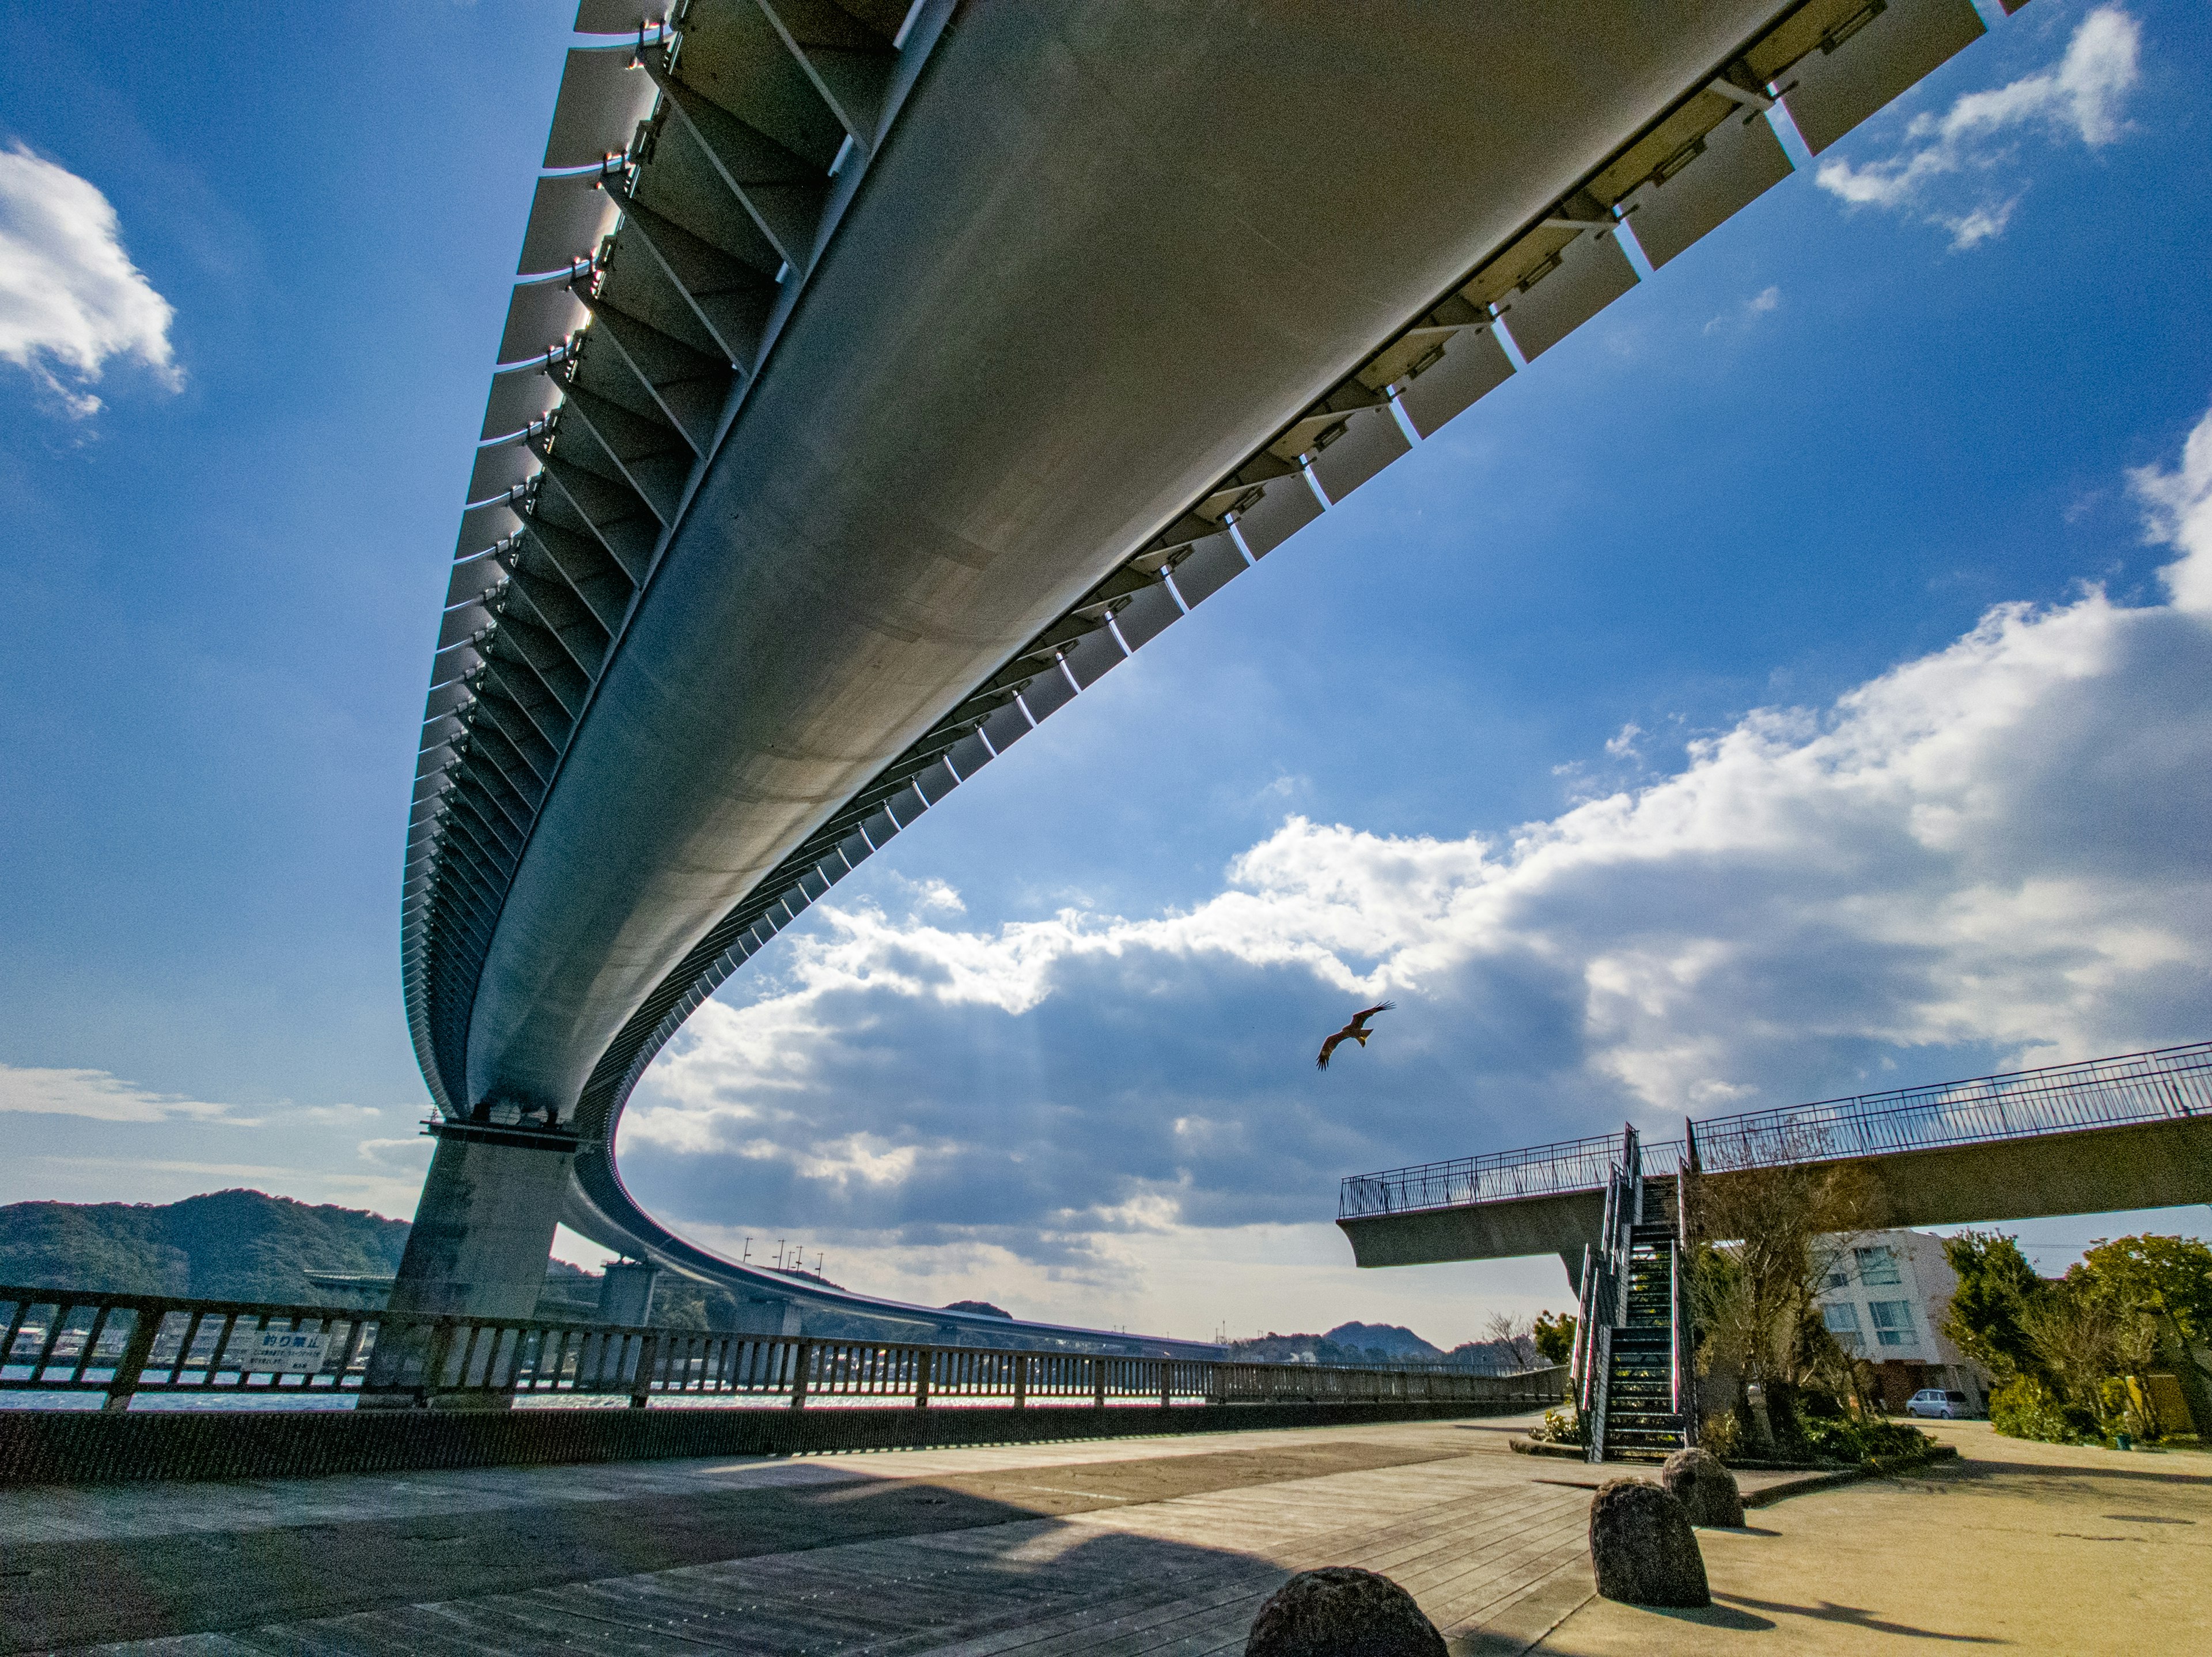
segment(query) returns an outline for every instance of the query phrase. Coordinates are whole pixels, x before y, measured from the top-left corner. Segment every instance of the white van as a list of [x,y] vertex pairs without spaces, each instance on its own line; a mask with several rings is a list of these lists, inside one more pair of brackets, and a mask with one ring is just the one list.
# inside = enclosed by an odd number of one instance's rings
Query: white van
[[1907,1401],[1906,1414],[1917,1417],[1958,1420],[1970,1418],[1973,1413],[1970,1399],[1964,1392],[1939,1389],[1924,1389],[1917,1392]]

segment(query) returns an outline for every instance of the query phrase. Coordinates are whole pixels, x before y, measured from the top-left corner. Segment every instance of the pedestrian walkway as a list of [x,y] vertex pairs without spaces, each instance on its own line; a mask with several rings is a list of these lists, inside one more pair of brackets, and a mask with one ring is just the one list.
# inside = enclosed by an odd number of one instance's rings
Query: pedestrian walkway
[[[1885,1652],[1994,1642],[2034,1653],[2212,1651],[2212,1457],[2132,1455],[2016,1444],[1972,1423],[1937,1427],[1966,1453],[1956,1467],[1800,1495],[1754,1511],[1746,1531],[1700,1532],[1717,1598],[1708,1612],[1651,1612],[1593,1599],[1585,1533],[1590,1491],[1614,1470],[1507,1453],[1526,1417],[1048,1445],[231,1483],[0,1492],[0,1650],[100,1649],[207,1657],[269,1653],[795,1653],[1035,1657],[1075,1654],[1238,1654],[1258,1604],[1297,1569],[1361,1564],[1401,1581],[1447,1633],[1455,1657],[1604,1657],[1613,1653]],[[1745,1474],[1749,1493],[1795,1481],[1790,1474]]]
[[153,1639],[137,1649],[176,1653],[647,1651],[1022,1654],[1238,1650],[1256,1606],[1291,1570],[1324,1563],[1361,1563],[1399,1577],[1447,1628],[1522,1627],[1531,1639],[1580,1598],[1590,1469],[1507,1453],[1530,1416],[952,1450],[185,1485],[0,1492],[0,1531],[12,1540],[0,1587],[0,1648],[12,1652]]

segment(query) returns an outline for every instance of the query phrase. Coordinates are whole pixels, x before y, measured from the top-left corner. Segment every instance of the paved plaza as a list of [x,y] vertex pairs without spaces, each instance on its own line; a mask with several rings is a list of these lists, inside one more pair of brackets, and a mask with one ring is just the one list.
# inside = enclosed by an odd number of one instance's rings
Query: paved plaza
[[[2061,1657],[2212,1653],[2212,1455],[2187,1452],[2131,1453],[2006,1440],[1981,1422],[1923,1424],[1961,1451],[1961,1460],[1921,1473],[1796,1495],[1752,1512],[1746,1530],[1699,1532],[1716,1605],[1696,1612],[1654,1611],[1590,1599],[1534,1648],[1536,1657],[1714,1657],[1741,1654],[1904,1654],[1988,1648]],[[1474,1642],[1473,1652],[1518,1651],[1516,1645]]]
[[[1238,1653],[1257,1605],[1293,1569],[1344,1563],[1385,1571],[1413,1592],[1462,1657],[1502,1653],[1872,1652],[1999,1643],[2033,1652],[2212,1650],[2212,1458],[2062,1450],[1994,1439],[1979,1425],[1941,1429],[1966,1452],[1954,1469],[1793,1496],[1754,1511],[1747,1531],[1701,1533],[1718,1599],[1710,1612],[1656,1613],[1592,1600],[1584,1530],[1594,1472],[1578,1464],[1510,1454],[1523,1418],[968,1449],[151,1487],[0,1492],[0,1649],[101,1648],[165,1654],[651,1652],[916,1654],[1036,1657],[1058,1653]],[[1746,1474],[1754,1493],[1788,1476]]]

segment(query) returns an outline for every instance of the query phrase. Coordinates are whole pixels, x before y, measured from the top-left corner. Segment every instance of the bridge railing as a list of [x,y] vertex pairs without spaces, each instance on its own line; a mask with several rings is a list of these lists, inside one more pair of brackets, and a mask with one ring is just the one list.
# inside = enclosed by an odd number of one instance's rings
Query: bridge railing
[[[1603,1190],[1621,1154],[1621,1136],[1616,1133],[1350,1177],[1341,1185],[1340,1217],[1346,1218]],[[1672,1173],[1679,1165],[1681,1142],[1663,1142],[1642,1148],[1646,1173]]]
[[127,1409],[133,1399],[330,1407],[498,1407],[532,1399],[625,1398],[632,1407],[654,1403],[1072,1404],[1421,1400],[1514,1404],[1557,1402],[1565,1392],[1561,1369],[1493,1376],[1443,1366],[1374,1368],[1085,1355],[512,1319],[425,1317],[294,1305],[214,1301],[0,1285],[0,1392],[99,1395],[106,1410]]
[[2179,1047],[1700,1121],[1695,1125],[1702,1161],[1709,1171],[1849,1158],[1954,1147],[2212,1114],[2212,1041]]
[[[1692,1124],[1706,1173],[1933,1149],[2212,1115],[2212,1041],[1990,1076],[1698,1120]],[[1341,1185],[1340,1218],[1352,1218],[1604,1190],[1621,1142],[1615,1134],[1349,1177]],[[1681,1167],[1685,1143],[1678,1140],[1644,1145],[1645,1173],[1672,1176]]]

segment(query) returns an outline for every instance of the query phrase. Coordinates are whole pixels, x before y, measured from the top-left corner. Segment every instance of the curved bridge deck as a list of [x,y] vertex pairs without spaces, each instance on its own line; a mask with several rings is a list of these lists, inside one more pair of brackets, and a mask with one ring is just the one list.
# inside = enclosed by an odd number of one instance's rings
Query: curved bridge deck
[[[556,1218],[604,1245],[757,1297],[763,1325],[865,1313],[690,1246],[642,1212],[614,1168],[617,1118],[645,1067],[702,1001],[830,886],[1116,665],[1638,283],[1632,242],[1656,269],[1790,174],[1779,121],[1817,153],[1984,32],[1972,0],[1498,0],[1479,21],[1442,5],[1160,9],[1138,0],[1060,7],[917,0],[582,0],[523,244],[434,659],[403,886],[403,973],[410,1028],[433,1099],[456,1133],[442,1137],[393,1302],[422,1310],[522,1310]],[[880,1305],[885,1331],[920,1333],[915,1308]]]

